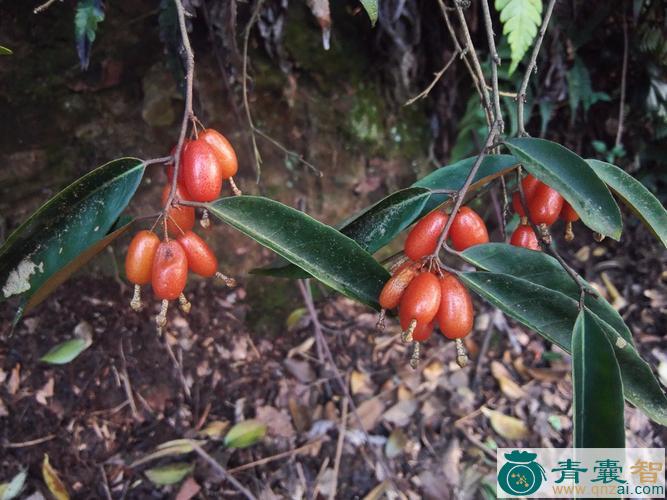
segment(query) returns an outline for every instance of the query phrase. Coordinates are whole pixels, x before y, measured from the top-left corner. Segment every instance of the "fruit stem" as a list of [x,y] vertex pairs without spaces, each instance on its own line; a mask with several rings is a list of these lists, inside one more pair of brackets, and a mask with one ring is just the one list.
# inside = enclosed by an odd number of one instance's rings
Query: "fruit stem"
[[211,225],[211,223],[208,210],[204,208],[200,222],[200,226],[204,229],[209,229]]
[[382,308],[380,312],[377,323],[376,324],[376,329],[380,330],[380,331],[384,330],[385,326],[386,309]]
[[237,187],[233,178],[234,177],[229,177],[229,181],[232,191],[235,196],[240,196],[242,195],[242,191]]
[[468,365],[469,359],[465,346],[462,339],[459,338],[455,340],[455,342],[457,355],[456,360],[458,365],[462,368]]
[[575,236],[573,230],[573,226],[572,222],[567,221],[565,229],[564,239],[569,242],[573,241]]
[[414,342],[413,345],[413,349],[411,357],[409,362],[410,366],[414,369],[417,369],[418,366],[420,361],[421,351],[421,343],[419,342]]
[[136,284],[134,286],[134,291],[132,299],[130,303],[130,305],[131,309],[137,312],[141,310],[142,306],[141,297],[141,289],[140,285]]
[[412,342],[413,340],[413,333],[417,325],[417,320],[413,318],[410,323],[407,330],[402,333],[401,338],[402,342],[405,343]]
[[178,299],[179,301],[179,306],[183,313],[188,314],[190,312],[192,304],[191,304],[183,293],[181,293]]
[[166,325],[167,321],[167,314],[169,302],[168,300],[164,299],[161,304],[161,309],[159,313],[156,317],[156,323],[160,331]]
[[230,287],[234,287],[237,285],[237,281],[233,278],[229,277],[218,271],[218,272],[215,273],[215,278],[216,278],[224,282],[226,286]]

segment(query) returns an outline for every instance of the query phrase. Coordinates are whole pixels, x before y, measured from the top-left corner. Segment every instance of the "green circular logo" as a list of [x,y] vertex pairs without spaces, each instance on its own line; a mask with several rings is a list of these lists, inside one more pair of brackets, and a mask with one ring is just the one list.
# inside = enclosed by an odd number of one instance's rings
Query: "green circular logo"
[[535,492],[540,488],[543,478],[547,479],[543,468],[539,463],[535,462],[536,454],[524,451],[515,451],[505,454],[507,461],[500,470],[498,476],[498,483],[505,492],[511,495],[522,496],[526,496]]

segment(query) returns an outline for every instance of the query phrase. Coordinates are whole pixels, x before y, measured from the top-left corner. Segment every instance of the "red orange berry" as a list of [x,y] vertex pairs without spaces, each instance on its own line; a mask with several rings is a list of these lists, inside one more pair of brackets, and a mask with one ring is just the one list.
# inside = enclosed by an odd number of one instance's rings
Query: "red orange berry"
[[236,154],[232,146],[225,136],[213,129],[206,129],[199,135],[199,139],[204,141],[210,145],[216,156],[220,165],[223,180],[235,175],[238,169],[238,162]]
[[193,201],[206,202],[214,200],[219,197],[221,191],[223,176],[222,167],[214,150],[207,142],[202,139],[197,139],[187,143],[183,149],[181,164],[183,175],[184,184],[190,197]]
[[166,300],[174,300],[178,298],[184,290],[187,280],[188,262],[186,254],[183,248],[179,242],[175,240],[160,243],[157,249],[153,265],[151,282],[155,294],[159,299]]
[[440,279],[441,295],[440,304],[437,313],[437,319],[440,329],[444,336],[450,339],[459,339],[469,334],[473,327],[473,317],[474,313],[472,300],[468,291],[456,277],[450,274],[447,274]]
[[386,282],[379,296],[379,304],[384,309],[393,309],[398,306],[401,298],[407,287],[418,272],[413,262],[407,262],[399,267],[392,277]]
[[515,230],[511,238],[510,243],[515,246],[523,247],[529,249],[539,251],[541,250],[536,234],[530,226],[526,225],[519,225]]
[[191,271],[203,277],[211,277],[216,274],[218,266],[217,258],[205,241],[192,231],[187,231],[177,238],[183,248],[187,257],[188,266]]
[[563,206],[564,201],[561,195],[554,189],[545,184],[541,183],[539,184],[528,203],[528,208],[531,221],[537,225],[543,224],[547,226],[551,225],[557,220]]
[[[167,208],[167,226],[169,235],[173,236],[177,236],[193,228],[195,223],[195,208],[188,206],[179,205],[173,206]],[[188,194],[185,188],[182,184],[178,183],[175,196],[175,200],[188,200]],[[164,187],[162,194],[161,201],[163,205],[167,202],[171,189],[171,185],[169,184]]]
[[462,251],[473,246],[489,242],[489,237],[487,228],[482,218],[473,209],[463,206],[459,211],[452,222],[449,232],[449,237],[451,238],[452,246],[458,251]]
[[399,318],[403,329],[407,329],[412,321],[416,320],[418,324],[428,325],[434,318],[437,312],[440,303],[441,291],[440,285],[437,277],[432,273],[428,272],[424,272],[415,277],[410,283],[401,298],[399,306]]
[[448,220],[448,216],[441,211],[437,210],[428,214],[419,221],[412,229],[409,233],[405,242],[404,251],[407,257],[414,261],[418,260],[433,253],[436,249],[438,240]]

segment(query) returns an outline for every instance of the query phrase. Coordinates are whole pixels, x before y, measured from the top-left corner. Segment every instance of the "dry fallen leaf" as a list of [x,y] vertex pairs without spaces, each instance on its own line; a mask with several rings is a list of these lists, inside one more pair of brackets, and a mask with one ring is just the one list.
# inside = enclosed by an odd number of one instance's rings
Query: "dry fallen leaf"
[[280,437],[290,438],[294,436],[295,432],[289,415],[270,406],[263,406],[256,409],[256,418],[257,420],[266,424],[269,434],[273,436]]
[[180,488],[174,500],[189,500],[195,497],[200,491],[201,487],[192,477],[188,477],[183,483]]
[[213,439],[217,439],[222,437],[229,426],[231,422],[227,421],[218,421],[220,420],[211,422],[204,428],[199,432],[199,434]]
[[45,454],[42,465],[42,475],[46,485],[53,496],[58,500],[69,500],[69,495],[65,486],[54,469],[50,464],[48,454]]
[[413,399],[411,400],[404,400],[400,401],[388,409],[383,415],[383,419],[399,427],[405,426],[409,424],[413,415],[417,408],[417,402]]
[[400,455],[403,451],[408,441],[408,439],[404,432],[399,428],[395,428],[392,432],[387,440],[385,444],[385,454],[387,458],[392,459]]
[[514,417],[506,415],[500,412],[492,410],[483,406],[480,411],[490,420],[492,428],[503,438],[512,440],[525,439],[529,434],[528,429],[524,422]]
[[[366,431],[370,431],[378,422],[384,411],[384,404],[377,398],[372,398],[365,401],[358,406],[357,413],[361,421],[363,427]],[[356,418],[352,418],[351,422],[356,428]]]
[[369,375],[365,373],[353,370],[350,376],[350,390],[353,395],[362,394],[372,395],[374,391],[372,382]]
[[501,390],[505,396],[512,400],[520,399],[526,396],[525,392],[512,378],[509,372],[504,365],[497,361],[493,361],[491,364],[491,372],[493,376],[498,382]]

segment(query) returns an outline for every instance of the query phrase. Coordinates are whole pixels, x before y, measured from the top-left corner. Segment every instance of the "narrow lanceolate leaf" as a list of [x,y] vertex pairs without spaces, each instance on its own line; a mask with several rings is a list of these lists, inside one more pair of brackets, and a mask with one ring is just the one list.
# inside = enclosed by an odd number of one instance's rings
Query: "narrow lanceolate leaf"
[[175,484],[180,482],[187,476],[193,472],[194,468],[194,464],[184,463],[176,463],[167,465],[150,469],[149,469],[144,472],[150,481],[159,486],[165,486]]
[[572,368],[574,399],[573,403],[574,437],[574,446],[578,448],[625,448],[623,386],[619,366],[615,356],[614,350],[607,337],[593,315],[584,310],[579,313],[573,329],[572,350]]
[[524,137],[506,140],[505,144],[530,173],[556,190],[565,198],[581,217],[582,222],[592,230],[616,240],[620,238],[622,227],[620,211],[607,187],[585,160],[566,148],[556,143],[542,139]]
[[112,161],[92,171],[66,188],[51,199],[10,235],[0,250],[0,284],[2,291],[0,301],[20,295],[24,302],[32,296],[55,274],[96,243],[104,238],[134,194],[141,180],[145,168],[140,159],[125,158]]
[[[435,190],[458,190],[464,185],[465,181],[477,158],[476,156],[461,160],[450,165],[442,167],[427,175],[413,184],[412,187],[420,187]],[[517,167],[519,162],[513,155],[488,155],[483,158],[469,191],[473,192]],[[425,215],[436,207],[449,199],[450,195],[433,193],[424,208],[421,215]]]
[[42,477],[50,492],[56,500],[69,500],[70,497],[64,484],[55,469],[50,465],[49,456],[45,453],[42,465]]
[[541,22],[542,6],[542,0],[495,0],[495,9],[500,13],[500,19],[503,25],[503,34],[506,35],[511,49],[511,62],[509,70],[510,75],[514,72],[518,64],[522,59],[534,40]]
[[667,211],[657,198],[640,182],[617,166],[598,160],[586,160],[600,178],[610,187],[633,212],[653,233],[663,244],[667,247]]
[[12,55],[13,53],[14,52],[10,49],[4,46],[1,46],[0,44],[0,55]]
[[225,198],[211,203],[206,206],[212,214],[249,236],[330,287],[344,295],[378,309],[377,299],[384,283],[389,277],[388,272],[354,241],[332,228],[297,210],[270,199],[253,196],[240,196]]
[[378,4],[379,0],[360,0],[360,1],[366,12],[371,22],[372,27],[373,25],[374,27],[378,19],[378,10],[379,6]]
[[[460,278],[470,289],[517,321],[569,352],[571,348],[572,332],[578,312],[577,301],[558,291],[553,290],[524,279],[500,273],[482,272],[461,273]],[[618,332],[598,316],[595,316],[613,347],[621,370],[624,394],[627,399],[651,418],[662,425],[667,425],[667,399],[649,366],[638,354],[632,343],[628,342],[622,333]]]
[[[571,277],[554,258],[542,252],[538,252],[502,243],[489,243],[468,248],[462,255],[464,259],[478,268],[497,273],[505,274],[524,279],[530,282],[561,293],[574,300],[579,301],[580,291],[578,286]],[[618,312],[603,298],[598,296],[594,297],[587,294],[585,298],[585,303],[588,308],[601,319],[607,323],[622,337],[629,343],[634,345],[631,332]]]
[[40,358],[40,361],[51,364],[61,365],[63,364],[67,364],[78,356],[92,344],[92,339],[88,338],[84,339],[77,338],[68,340],[53,347],[50,351]]
[[[387,244],[416,220],[450,199],[450,194],[437,193],[432,190],[457,190],[461,188],[477,157],[471,157],[441,168],[429,174],[415,183],[409,188],[395,192],[337,226],[338,230],[353,239],[366,251],[373,253]],[[484,158],[470,188],[470,193],[489,183],[501,175],[510,171],[518,165],[518,161],[511,155],[489,155]],[[292,278],[307,278],[308,274],[294,266],[283,261],[272,264],[270,267],[252,270],[256,274]]]

